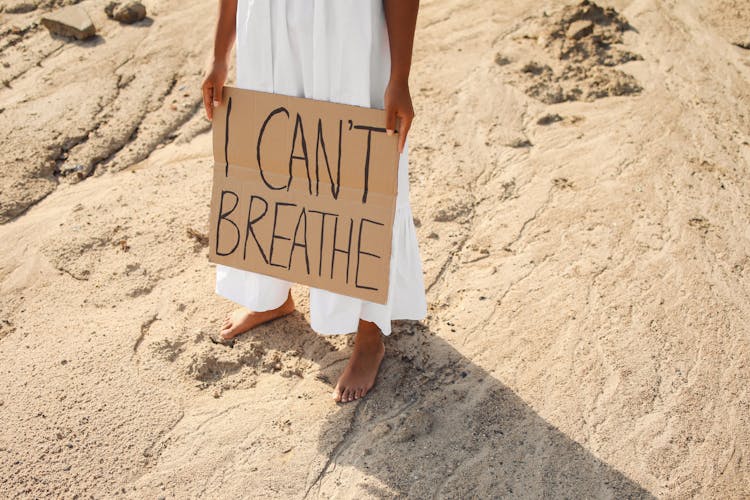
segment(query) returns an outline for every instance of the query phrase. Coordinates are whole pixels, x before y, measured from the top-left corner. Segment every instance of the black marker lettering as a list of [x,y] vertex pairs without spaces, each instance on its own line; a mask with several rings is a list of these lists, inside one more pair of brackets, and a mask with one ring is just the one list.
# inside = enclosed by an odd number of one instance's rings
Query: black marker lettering
[[[220,256],[224,256],[232,254],[238,246],[240,239],[240,231],[237,225],[231,220],[227,218],[237,207],[239,199],[238,195],[232,191],[228,190],[222,190],[220,199],[219,216],[217,223],[216,236],[216,254]],[[219,242],[221,233],[220,228],[222,220],[225,220],[233,226],[237,233],[237,239],[231,250],[225,253],[219,252]],[[224,198],[226,194],[234,195],[234,204],[231,209],[225,212],[223,210],[223,206]]]
[[[257,237],[253,228],[253,225],[263,218],[266,214],[268,210],[268,202],[264,199],[256,195],[252,195],[249,203],[247,223],[244,247],[243,250],[243,260],[247,259],[246,258],[247,245],[248,239],[248,235],[252,235],[252,236],[265,263],[268,264],[269,262]],[[263,212],[254,219],[252,217],[252,210],[255,200],[260,200],[264,205]]]
[[[307,220],[305,208],[303,206],[295,228],[290,252],[289,263],[286,269],[291,269],[293,254],[296,247],[304,247],[304,253],[307,273],[309,276],[310,272],[309,259],[307,247]],[[304,243],[298,243],[297,240],[300,224],[304,219],[304,228],[303,233],[304,239]]]
[[257,160],[258,166],[262,180],[269,189],[276,190],[284,189],[284,186],[278,187],[271,185],[265,177],[262,165],[261,156],[261,143],[266,127],[273,116],[279,113],[284,113],[289,119],[289,112],[283,107],[279,107],[270,113],[262,124],[259,134],[256,148]]
[[276,227],[278,219],[278,210],[279,206],[295,206],[297,204],[280,202],[275,202],[273,225],[271,239],[271,244],[269,252],[269,264],[278,267],[284,268],[288,267],[283,265],[274,263],[272,259],[274,250],[274,244],[276,239],[287,240],[289,242],[290,238],[281,236],[276,234]]
[[325,222],[326,216],[332,216],[336,217],[336,214],[314,210],[309,210],[310,213],[316,213],[321,214],[322,218],[321,219],[320,246],[319,261],[319,266],[318,275],[322,277],[322,265],[323,249],[325,226]]
[[228,96],[228,101],[226,114],[225,133],[225,143],[224,147],[225,159],[225,177],[229,176],[228,175],[228,167],[229,169],[228,154],[229,132],[230,115],[232,107],[232,98]]
[[340,249],[336,247],[336,243],[337,229],[339,217],[336,217],[334,227],[333,246],[333,250],[331,262],[331,269],[330,278],[333,279],[334,266],[336,253],[339,252],[347,255],[346,274],[346,282],[348,285],[349,279],[350,256],[351,252],[351,244],[353,228],[353,221],[354,220],[350,219],[350,227],[348,241],[348,245],[346,250]]
[[362,125],[355,125],[354,128],[357,129],[368,130],[367,140],[367,144],[364,168],[364,185],[362,201],[364,203],[366,203],[367,196],[368,192],[369,174],[371,144],[372,132],[386,133],[386,129],[377,127],[366,126]]
[[357,251],[357,258],[355,274],[355,286],[358,288],[373,290],[379,290],[375,287],[373,287],[364,285],[360,285],[358,281],[359,276],[360,262],[360,255],[366,255],[380,259],[380,256],[372,253],[368,252],[362,250],[362,232],[365,221],[380,226],[384,226],[384,224],[374,221],[369,219],[363,218],[360,223],[358,234]]
[[336,182],[334,182],[327,153],[322,130],[322,119],[318,118],[316,153],[315,159],[316,163],[315,171],[316,175],[316,196],[319,195],[319,190],[318,186],[319,182],[319,151],[322,149],[327,171],[331,186],[331,192],[334,199],[337,199],[340,188],[341,166],[341,154],[342,132],[342,120],[339,120],[338,153]]
[[[297,112],[295,125],[293,134],[292,147],[289,160],[289,180],[287,186],[287,191],[289,191],[292,183],[293,177],[292,173],[293,163],[294,160],[304,160],[308,183],[309,194],[312,195],[312,190],[308,156],[306,143],[303,126],[300,114]],[[294,155],[295,151],[298,134],[298,130],[301,138],[302,156]]]

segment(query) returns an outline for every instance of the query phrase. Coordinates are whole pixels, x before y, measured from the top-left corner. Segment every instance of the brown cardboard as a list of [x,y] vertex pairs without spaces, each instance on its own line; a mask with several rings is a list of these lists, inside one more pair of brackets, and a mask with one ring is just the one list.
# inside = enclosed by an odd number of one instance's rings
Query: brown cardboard
[[393,219],[396,205],[398,158],[397,135],[387,136],[385,132],[385,113],[381,110],[260,92],[225,86],[221,105],[214,108],[213,127],[214,172],[209,225],[209,261],[380,303],[387,302]]

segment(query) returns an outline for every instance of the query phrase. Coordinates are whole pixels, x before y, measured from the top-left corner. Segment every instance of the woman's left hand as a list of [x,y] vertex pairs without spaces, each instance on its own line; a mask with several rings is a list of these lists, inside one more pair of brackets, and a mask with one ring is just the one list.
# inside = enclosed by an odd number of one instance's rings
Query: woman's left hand
[[408,82],[402,81],[395,81],[391,79],[385,91],[384,98],[384,105],[386,116],[386,130],[388,135],[392,135],[396,127],[398,119],[398,129],[399,139],[398,146],[399,154],[403,152],[405,141],[413,119],[415,115],[412,104]]

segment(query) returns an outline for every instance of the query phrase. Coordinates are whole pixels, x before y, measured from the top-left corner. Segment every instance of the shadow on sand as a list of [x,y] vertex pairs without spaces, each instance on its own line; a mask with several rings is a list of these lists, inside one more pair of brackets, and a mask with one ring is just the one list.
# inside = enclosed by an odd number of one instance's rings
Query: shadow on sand
[[[332,411],[319,436],[319,450],[328,458],[323,468],[311,473],[303,492],[304,496],[315,497],[319,493],[344,487],[352,493],[351,486],[340,481],[341,467],[357,467],[368,479],[357,486],[369,496],[390,498],[396,495],[432,498],[436,497],[615,498],[655,498],[650,493],[547,422],[513,392],[420,323],[394,322],[393,335],[386,340],[386,354],[376,385],[368,395],[358,402],[341,404],[338,411]],[[334,382],[343,366],[336,364],[322,370],[321,375]],[[302,317],[293,319],[293,329],[304,328]],[[319,337],[320,344],[329,344]]]

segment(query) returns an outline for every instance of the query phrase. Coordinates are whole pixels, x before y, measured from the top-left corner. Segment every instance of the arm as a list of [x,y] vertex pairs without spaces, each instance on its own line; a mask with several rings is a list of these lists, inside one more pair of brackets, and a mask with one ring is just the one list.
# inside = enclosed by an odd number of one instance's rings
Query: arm
[[222,100],[222,90],[227,78],[230,52],[236,36],[236,22],[237,0],[219,0],[219,11],[215,34],[213,57],[211,68],[202,85],[203,102],[208,119],[212,120],[214,106],[218,106]]
[[408,83],[411,64],[414,35],[419,4],[419,0],[382,0],[385,14],[390,47],[391,65],[390,79],[385,92],[384,101],[386,116],[386,128],[390,136],[395,129],[397,117],[399,121],[399,152],[403,151],[404,144],[414,116]]

